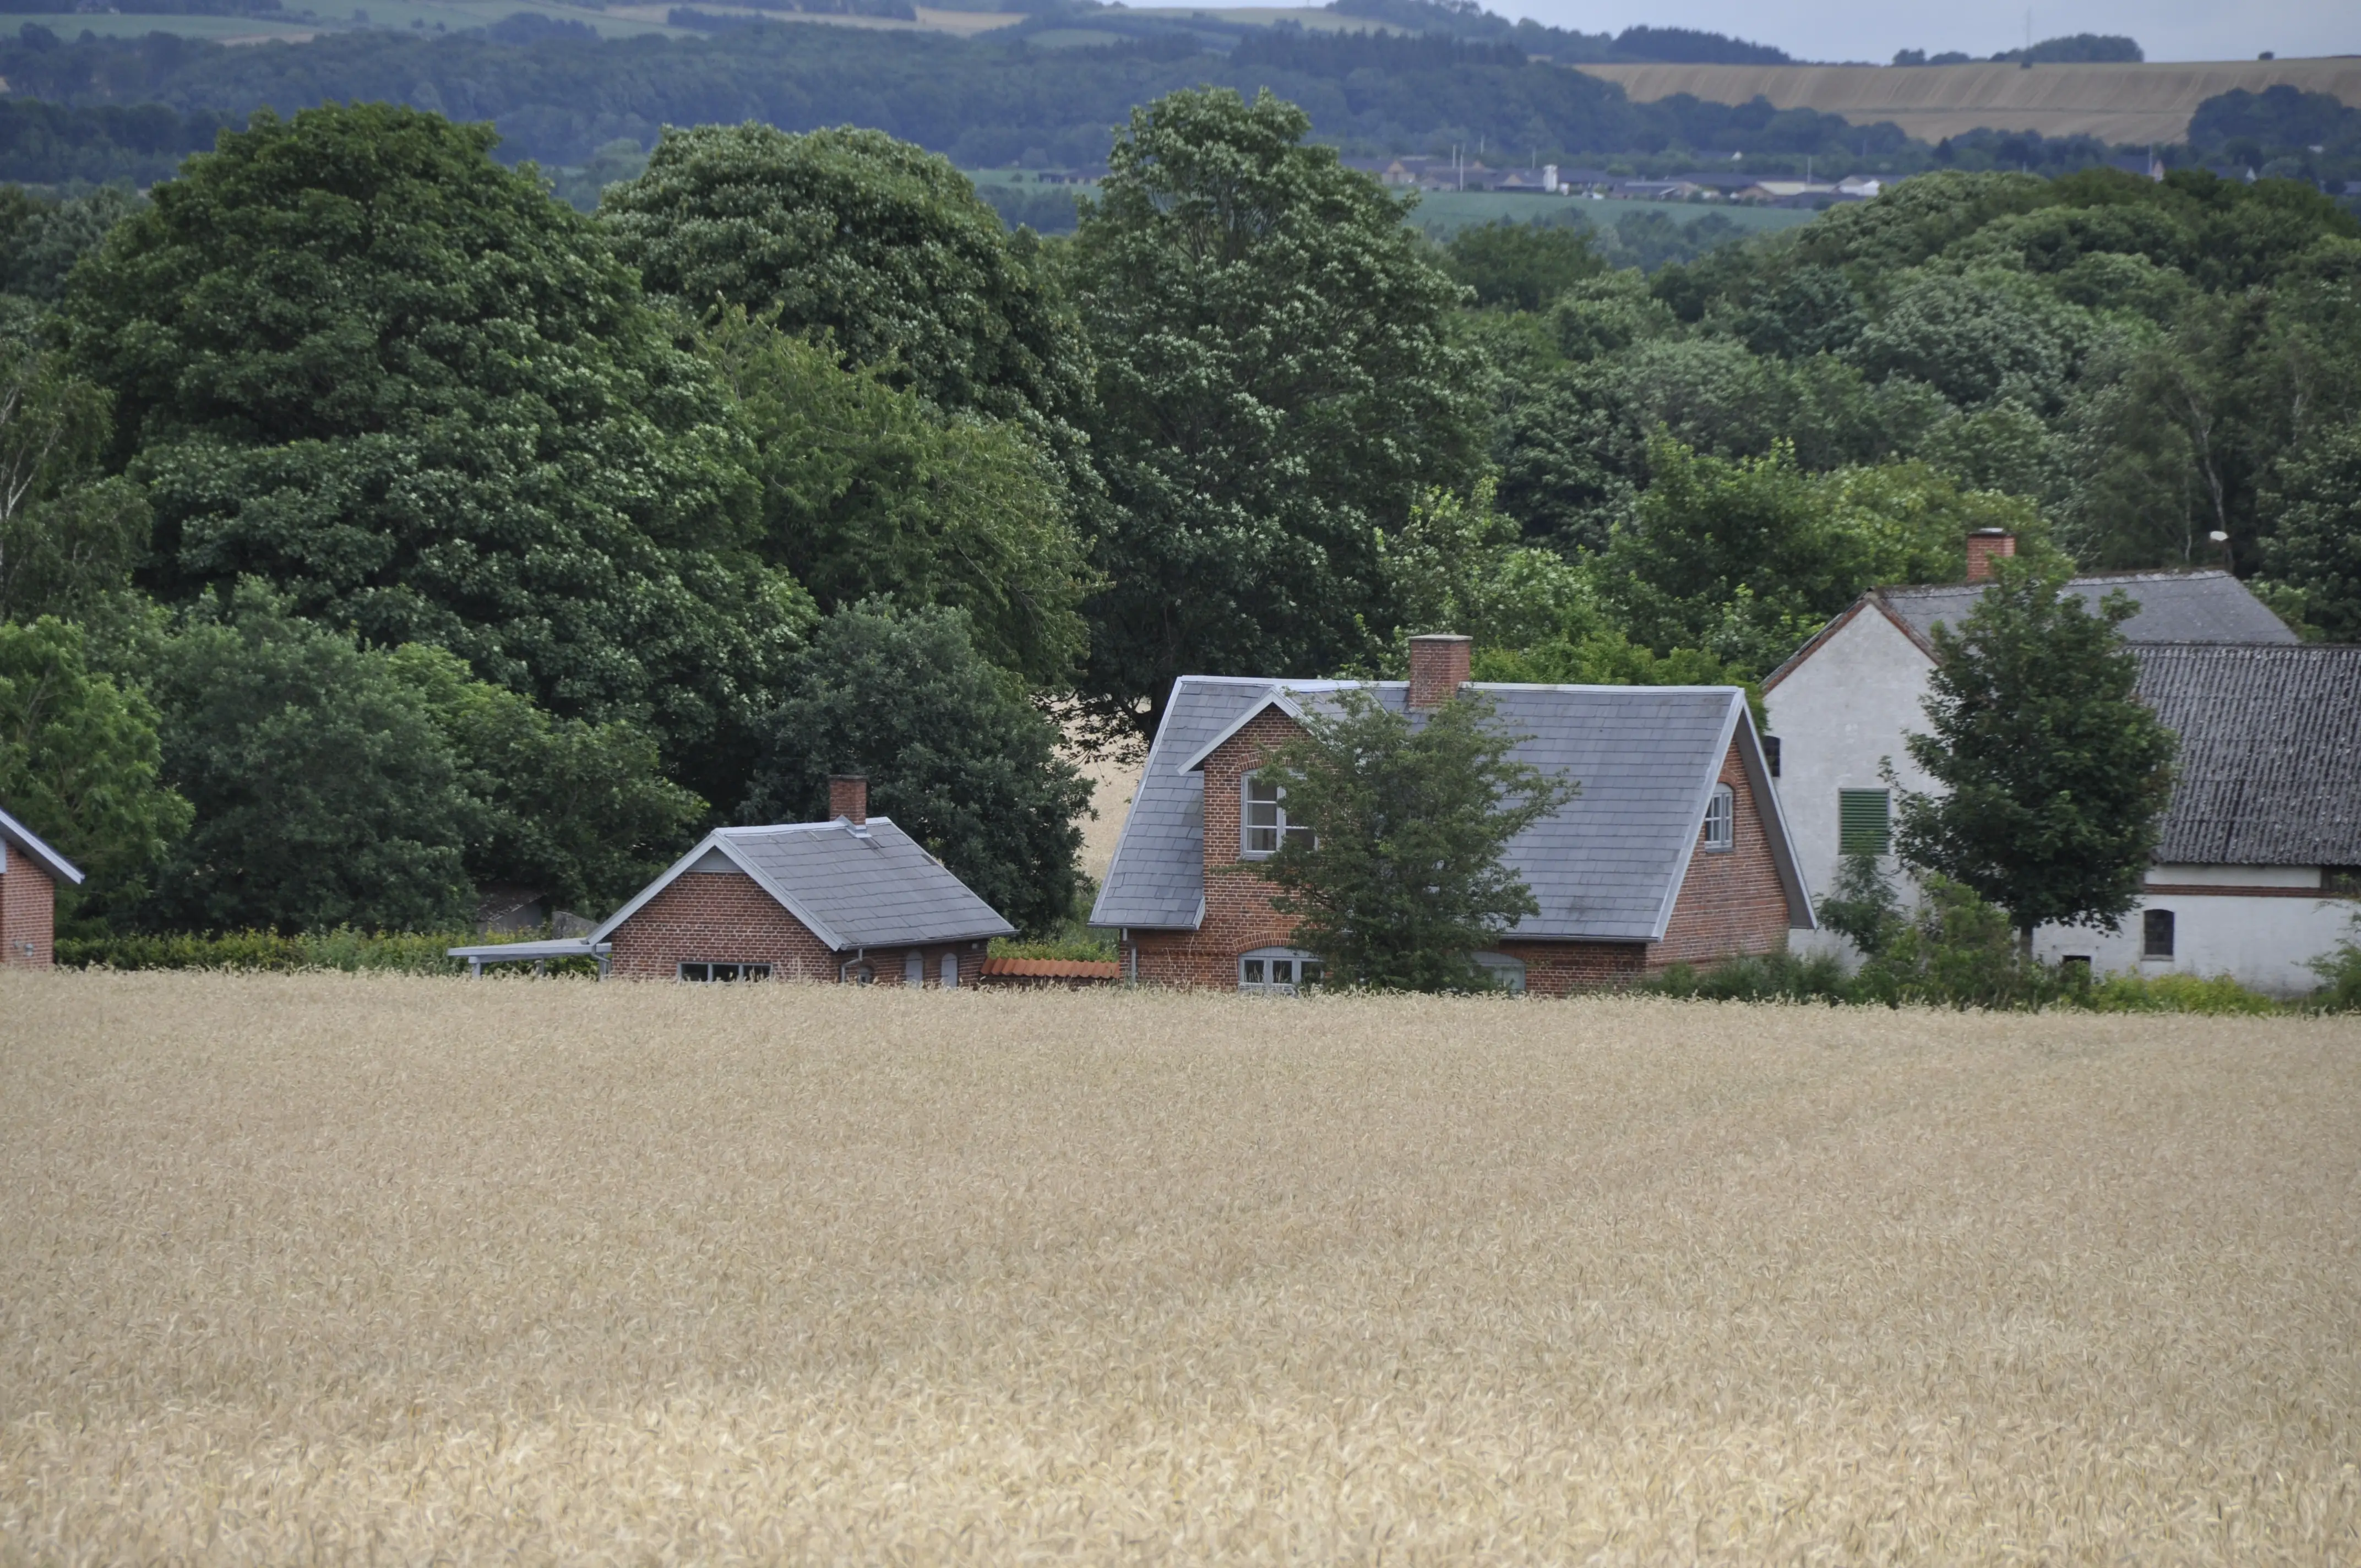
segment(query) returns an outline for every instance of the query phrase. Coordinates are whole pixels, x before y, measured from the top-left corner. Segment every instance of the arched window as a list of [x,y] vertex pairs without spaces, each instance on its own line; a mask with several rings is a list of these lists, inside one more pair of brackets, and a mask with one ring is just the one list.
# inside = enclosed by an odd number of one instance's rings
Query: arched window
[[1472,961],[1497,988],[1516,994],[1523,994],[1526,989],[1526,966],[1522,961],[1503,953],[1487,951],[1472,954]]
[[1717,784],[1708,803],[1704,824],[1702,839],[1703,847],[1709,851],[1719,852],[1730,850],[1734,844],[1734,792],[1728,784]]
[[1304,950],[1283,948],[1263,948],[1241,956],[1239,961],[1239,991],[1243,993],[1295,995],[1300,990],[1319,987],[1324,979],[1324,966],[1319,956]]

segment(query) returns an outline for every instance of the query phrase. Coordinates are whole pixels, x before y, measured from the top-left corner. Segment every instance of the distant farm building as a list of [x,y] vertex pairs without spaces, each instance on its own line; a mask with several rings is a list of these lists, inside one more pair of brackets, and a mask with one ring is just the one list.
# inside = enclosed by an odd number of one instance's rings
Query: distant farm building
[[717,829],[583,938],[453,948],[478,972],[487,964],[594,957],[604,972],[627,978],[720,982],[779,979],[955,988],[982,980],[989,939],[1014,934],[1014,927],[890,819],[867,816],[865,778],[831,779],[831,819],[818,822]]

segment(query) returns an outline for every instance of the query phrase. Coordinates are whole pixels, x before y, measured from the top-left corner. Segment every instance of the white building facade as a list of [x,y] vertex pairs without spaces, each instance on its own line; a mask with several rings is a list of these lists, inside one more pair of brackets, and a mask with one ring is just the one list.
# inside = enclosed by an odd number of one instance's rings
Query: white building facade
[[[2175,787],[2146,896],[2114,934],[2053,926],[2036,932],[2036,954],[2047,961],[2083,959],[2098,972],[2224,974],[2267,994],[2297,995],[2319,982],[2307,964],[2351,936],[2361,904],[2361,648],[2306,647],[2226,572],[2129,574],[2077,578],[2071,586],[2090,602],[2122,590],[2142,607],[2123,630],[2142,663],[2141,694],[2182,740]],[[1832,890],[1842,856],[1856,850],[1889,854],[1893,786],[1921,792],[1933,784],[1909,759],[1905,736],[1927,729],[1923,706],[1935,660],[1928,633],[1938,620],[1956,624],[1983,589],[1975,584],[1875,591],[1856,602],[1764,683],[1771,730],[1778,741],[1780,795],[1808,884],[1818,894]],[[1851,951],[1842,937],[1797,934],[1797,950]]]

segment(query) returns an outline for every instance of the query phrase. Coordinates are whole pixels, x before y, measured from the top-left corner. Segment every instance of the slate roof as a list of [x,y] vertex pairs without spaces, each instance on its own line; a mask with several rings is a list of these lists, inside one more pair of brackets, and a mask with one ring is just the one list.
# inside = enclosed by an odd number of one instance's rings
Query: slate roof
[[84,879],[84,873],[4,809],[0,809],[0,839],[12,851],[22,853],[44,867],[54,881],[79,885]]
[[2228,646],[2183,643],[2139,647],[2139,694],[2180,738],[2175,784],[2155,859],[2162,863],[2361,866],[2361,646]]
[[591,933],[588,943],[602,943],[656,894],[701,865],[743,871],[834,951],[1014,935],[1015,927],[886,817],[871,817],[859,830],[842,817],[828,822],[718,828]]
[[[1507,859],[1532,889],[1542,913],[1514,928],[1519,938],[1653,941],[1663,936],[1724,755],[1737,739],[1787,885],[1791,925],[1810,928],[1809,899],[1793,856],[1741,692],[1733,687],[1476,685],[1497,703],[1499,720],[1510,733],[1529,737],[1513,750],[1516,759],[1580,782],[1577,799],[1513,839]],[[1188,768],[1202,750],[1268,702],[1282,696],[1311,707],[1348,683],[1189,676],[1177,683],[1089,923],[1097,927],[1194,928],[1202,919],[1202,774]],[[1401,712],[1408,692],[1404,683],[1375,683],[1370,687],[1388,708]]]
[[[2067,585],[2094,611],[2102,598],[2120,589],[2139,603],[2140,610],[2121,628],[2127,642],[2294,644],[2296,635],[2230,573],[2215,569],[2180,572],[2133,572],[2077,576]],[[1924,641],[1935,622],[1945,621],[1956,629],[1984,591],[1985,585],[1960,584],[1883,588],[1876,596]]]

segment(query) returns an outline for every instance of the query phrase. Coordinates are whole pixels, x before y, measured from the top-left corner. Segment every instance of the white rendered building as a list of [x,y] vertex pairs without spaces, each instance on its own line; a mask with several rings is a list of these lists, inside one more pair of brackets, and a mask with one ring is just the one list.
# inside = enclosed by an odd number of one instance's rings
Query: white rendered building
[[[2036,953],[2048,961],[2082,957],[2100,972],[2227,974],[2259,992],[2294,995],[2318,983],[2306,963],[2349,936],[2361,904],[2361,647],[2305,645],[2227,572],[2107,574],[2073,579],[2072,588],[2092,603],[2120,589],[2141,606],[2122,630],[2141,661],[2140,694],[2181,738],[2175,784],[2147,896],[2114,934],[2053,926],[2036,932]],[[1767,679],[1764,689],[1778,761],[1778,789],[1807,883],[1819,894],[1833,888],[1841,855],[1861,849],[1890,853],[1891,795],[1882,770],[1889,759],[1904,790],[1926,790],[1933,783],[1910,762],[1904,736],[1928,729],[1922,705],[1934,661],[1929,631],[1938,621],[1958,624],[1983,588],[1971,584],[1883,589],[1863,596]],[[2014,542],[1995,533],[1971,540],[1971,576],[1987,577],[1992,555],[2010,554]],[[1842,937],[1825,932],[1795,938],[1797,948],[1850,952]]]

